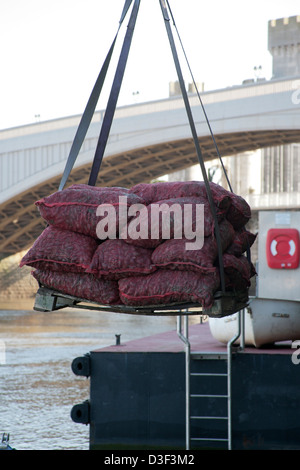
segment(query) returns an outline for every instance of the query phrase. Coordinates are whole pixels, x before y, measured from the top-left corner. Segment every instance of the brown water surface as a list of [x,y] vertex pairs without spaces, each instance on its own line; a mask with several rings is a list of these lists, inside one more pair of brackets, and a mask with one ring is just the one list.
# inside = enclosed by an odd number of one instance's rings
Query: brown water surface
[[89,379],[75,376],[70,368],[73,359],[95,349],[113,344],[116,342],[115,334],[121,334],[121,342],[123,342],[176,328],[176,317],[154,317],[68,309],[45,313],[27,309],[30,304],[24,303],[24,307],[17,310],[6,310],[0,305],[0,437],[3,432],[10,433],[10,445],[18,450],[89,450],[89,426],[75,423],[71,420],[70,413],[73,406],[89,398]]

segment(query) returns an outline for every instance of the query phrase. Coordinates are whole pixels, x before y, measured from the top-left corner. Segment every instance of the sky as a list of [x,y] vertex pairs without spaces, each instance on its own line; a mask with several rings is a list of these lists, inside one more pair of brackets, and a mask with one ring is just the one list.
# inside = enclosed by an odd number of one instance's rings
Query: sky
[[[124,0],[0,0],[1,73],[0,78],[0,129],[8,128],[83,113],[93,86],[118,28]],[[256,74],[254,68],[261,66],[260,76],[270,79],[272,75],[272,62],[268,47],[268,20],[300,15],[300,0],[208,0],[168,0],[195,81],[204,83],[205,91],[241,84],[244,79],[255,78]],[[169,82],[178,80],[161,10],[159,0],[141,0],[139,12],[124,78],[117,106],[169,97]],[[129,17],[129,12],[118,35],[118,41],[97,109],[105,109]],[[186,84],[192,81],[180,48],[177,42],[177,47]],[[177,34],[171,22],[174,36],[177,41]]]

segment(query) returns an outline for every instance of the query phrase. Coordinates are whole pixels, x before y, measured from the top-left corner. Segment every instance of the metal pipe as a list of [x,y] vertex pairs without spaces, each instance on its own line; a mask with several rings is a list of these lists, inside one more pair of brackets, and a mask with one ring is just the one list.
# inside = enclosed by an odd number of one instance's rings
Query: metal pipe
[[177,333],[179,337],[185,345],[185,377],[186,399],[186,406],[185,410],[186,414],[186,450],[189,450],[190,446],[190,343],[188,339],[188,315],[185,315],[184,320],[184,334],[182,334],[182,319],[180,314],[177,318]]
[[240,346],[240,350],[242,350],[243,351],[245,347],[245,314],[246,310],[244,307],[241,312],[241,331]]
[[231,389],[232,367],[232,346],[236,340],[240,337],[241,331],[241,310],[238,313],[238,330],[236,334],[227,344],[227,391],[228,413],[228,450],[232,450],[232,421],[231,416],[232,412],[231,405],[232,392]]

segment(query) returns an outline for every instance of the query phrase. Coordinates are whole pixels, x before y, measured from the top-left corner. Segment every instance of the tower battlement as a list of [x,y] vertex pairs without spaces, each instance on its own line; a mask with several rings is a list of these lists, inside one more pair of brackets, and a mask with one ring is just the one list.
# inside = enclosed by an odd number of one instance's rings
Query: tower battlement
[[279,78],[289,76],[300,75],[300,15],[295,16],[271,20],[268,23],[268,49],[273,58],[273,78]]

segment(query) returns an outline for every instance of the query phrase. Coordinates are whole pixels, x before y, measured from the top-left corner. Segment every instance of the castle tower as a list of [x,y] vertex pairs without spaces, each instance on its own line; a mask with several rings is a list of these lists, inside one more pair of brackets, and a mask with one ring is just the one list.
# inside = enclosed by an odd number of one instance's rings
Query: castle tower
[[300,15],[291,17],[272,20],[268,21],[268,49],[272,56],[273,60],[273,78],[291,77],[293,76],[300,75]]

